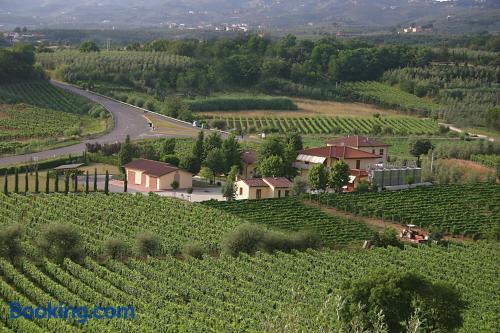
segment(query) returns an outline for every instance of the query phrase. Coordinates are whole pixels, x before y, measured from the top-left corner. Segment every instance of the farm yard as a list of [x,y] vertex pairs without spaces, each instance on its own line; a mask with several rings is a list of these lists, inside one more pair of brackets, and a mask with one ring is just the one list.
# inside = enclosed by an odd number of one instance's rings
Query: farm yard
[[214,201],[207,201],[203,203],[207,206],[217,208],[254,223],[263,224],[275,228],[294,231],[305,230],[309,230],[314,232],[320,236],[326,245],[344,244],[369,238],[374,233],[364,224],[354,220],[332,216],[316,208],[308,206],[296,199],[269,199],[265,200],[249,200],[224,202]]
[[227,129],[253,129],[257,131],[274,129],[284,133],[291,131],[295,131],[302,134],[341,134],[346,133],[369,134],[373,132],[374,125],[379,125],[380,133],[401,135],[416,134],[427,134],[431,135],[439,133],[439,126],[434,120],[403,117],[365,118],[325,117],[289,117],[271,116],[267,115],[258,117],[247,117],[243,115],[230,117],[206,115],[202,117],[209,122],[212,120],[221,120],[225,121]]
[[335,208],[364,216],[378,217],[404,224],[414,224],[427,229],[434,228],[438,230],[456,235],[460,235],[483,238],[488,236],[497,227],[500,222],[500,185],[480,183],[471,185],[437,185],[429,187],[420,187],[416,189],[397,191],[386,191],[381,193],[347,194],[328,194],[328,203]]
[[[16,267],[4,259],[0,259],[0,295],[0,327],[4,331],[79,331],[84,327],[75,322],[55,320],[8,320],[9,301],[19,301],[26,305],[64,302],[68,305],[97,304],[135,304],[137,317],[131,321],[119,320],[90,321],[84,325],[85,331],[121,331],[128,332],[169,330],[179,332],[239,332],[243,330],[253,330],[270,332],[292,326],[296,329],[314,332],[321,327],[334,329],[332,317],[318,316],[320,310],[333,295],[333,291],[345,281],[362,277],[368,271],[383,268],[418,272],[432,281],[448,282],[462,292],[468,306],[464,314],[464,324],[460,332],[495,331],[497,307],[496,294],[498,289],[497,266],[496,262],[500,249],[497,244],[480,242],[468,245],[452,245],[447,249],[440,247],[408,247],[404,250],[379,248],[371,251],[329,250],[269,254],[257,253],[254,257],[242,253],[237,259],[222,253],[217,256],[205,255],[202,260],[173,256],[187,240],[198,240],[214,249],[220,249],[219,243],[224,233],[243,221],[217,209],[154,196],[116,195],[65,196],[59,195],[20,196],[16,195],[5,197],[0,194],[0,225],[10,224],[14,217],[27,228],[23,241],[29,255],[37,252],[30,244],[30,239],[35,239],[44,225],[51,222],[68,223],[83,236],[85,249],[90,256],[78,263],[65,259],[61,264],[44,258],[34,262],[23,257]],[[110,237],[119,237],[130,242],[135,232],[154,231],[160,238],[164,255],[161,259],[98,260],[95,254],[100,254],[102,241]],[[336,311],[331,304],[325,311]],[[289,321],[290,315],[296,319]],[[314,315],[314,320],[306,319]]]

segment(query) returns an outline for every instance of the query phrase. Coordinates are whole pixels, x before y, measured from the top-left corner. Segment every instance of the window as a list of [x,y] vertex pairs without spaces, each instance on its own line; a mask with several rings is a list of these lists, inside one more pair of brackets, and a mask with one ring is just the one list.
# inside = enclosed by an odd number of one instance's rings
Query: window
[[243,193],[243,189],[241,186],[239,189],[239,195],[242,195]]
[[278,198],[281,198],[281,190],[278,190]]
[[375,149],[372,149],[372,154],[375,154]]
[[256,199],[261,199],[262,195],[262,191],[261,189],[257,189],[256,192]]
[[356,160],[356,169],[360,169],[360,160]]
[[285,190],[285,197],[288,197],[289,195],[289,190]]
[[384,149],[380,149],[380,151],[379,155],[382,155],[380,156],[384,155]]

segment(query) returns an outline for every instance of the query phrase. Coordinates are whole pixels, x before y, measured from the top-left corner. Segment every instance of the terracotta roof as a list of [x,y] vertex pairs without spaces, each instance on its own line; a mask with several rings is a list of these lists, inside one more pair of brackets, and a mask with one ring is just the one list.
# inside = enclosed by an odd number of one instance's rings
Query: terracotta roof
[[353,159],[374,158],[378,158],[381,156],[356,149],[345,146],[327,146],[325,147],[321,147],[313,148],[302,150],[298,153],[300,154],[323,157],[331,157],[339,159]]
[[157,161],[142,159],[137,159],[125,165],[124,164],[124,168],[129,169],[133,169],[137,170],[142,171],[146,174],[152,176],[159,177],[181,169],[173,165],[166,163]]
[[328,145],[344,145],[350,147],[385,147],[389,146],[389,145],[377,140],[377,139],[364,136],[354,135],[356,136],[352,136],[344,137],[333,139],[327,142]]
[[242,160],[245,164],[254,164],[257,160],[257,152],[254,150],[247,150],[243,152],[242,152],[241,156]]
[[284,177],[266,177],[262,179],[271,186],[277,188],[288,188],[292,186],[292,182],[286,178]]
[[241,180],[245,183],[250,187],[267,187],[269,186],[263,179],[259,178],[251,178],[247,179]]

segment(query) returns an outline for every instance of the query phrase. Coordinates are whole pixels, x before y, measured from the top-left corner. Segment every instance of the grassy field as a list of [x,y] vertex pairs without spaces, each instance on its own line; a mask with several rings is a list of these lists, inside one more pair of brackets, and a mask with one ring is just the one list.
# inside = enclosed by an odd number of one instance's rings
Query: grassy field
[[[335,307],[328,306],[342,282],[366,277],[367,273],[383,268],[420,274],[434,282],[447,282],[462,293],[468,305],[464,313],[464,326],[458,332],[494,332],[497,325],[498,258],[500,251],[498,243],[479,242],[468,245],[451,245],[447,248],[433,246],[363,250],[328,250],[270,254],[258,253],[254,256],[242,255],[236,258],[223,254],[216,256],[205,255],[202,260],[174,256],[187,242],[198,241],[214,249],[220,249],[221,238],[244,220],[219,210],[170,198],[130,195],[75,195],[5,196],[0,195],[0,227],[9,224],[14,220],[24,226],[26,231],[23,241],[28,253],[35,255],[34,240],[39,237],[41,228],[49,222],[66,223],[81,234],[88,257],[79,264],[68,259],[60,264],[40,257],[34,262],[24,258],[17,267],[0,258],[0,313],[8,314],[10,301],[19,301],[25,305],[41,305],[64,302],[68,305],[100,304],[105,305],[130,304],[136,308],[136,318],[132,320],[90,320],[84,326],[75,321],[51,320],[9,320],[7,315],[0,316],[0,328],[4,331],[37,332],[41,331],[128,332],[289,332],[335,331],[335,316],[321,314],[335,312]],[[158,235],[164,256],[146,259],[131,258],[127,261],[101,260],[102,243],[111,237],[118,238],[132,244],[136,235],[145,231]]]

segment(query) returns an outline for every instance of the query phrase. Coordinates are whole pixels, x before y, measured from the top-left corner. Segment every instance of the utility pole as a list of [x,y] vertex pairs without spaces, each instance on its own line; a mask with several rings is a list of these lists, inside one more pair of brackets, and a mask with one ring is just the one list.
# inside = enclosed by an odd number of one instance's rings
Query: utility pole
[[107,38],[106,43],[106,47],[108,52],[110,51],[110,47],[111,39],[109,38]]

